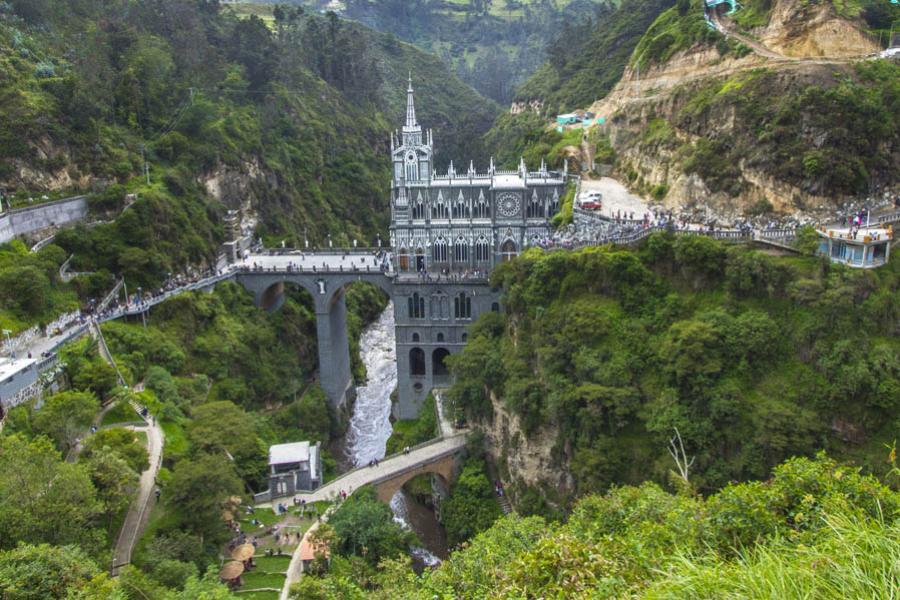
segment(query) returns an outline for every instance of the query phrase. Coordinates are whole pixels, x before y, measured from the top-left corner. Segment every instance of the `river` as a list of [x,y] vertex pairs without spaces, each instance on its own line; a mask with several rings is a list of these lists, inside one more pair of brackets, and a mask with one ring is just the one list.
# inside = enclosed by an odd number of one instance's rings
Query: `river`
[[[389,303],[378,319],[365,328],[360,339],[360,353],[367,372],[367,383],[356,388],[356,398],[346,437],[346,454],[352,466],[364,466],[374,459],[382,459],[386,453],[386,443],[392,432],[391,417],[391,396],[397,385],[397,372],[393,304]],[[446,537],[432,510],[401,489],[392,499],[390,504],[395,520],[402,526],[413,530],[418,536],[424,547],[413,547],[410,552],[415,565],[421,567],[438,565],[447,552]]]

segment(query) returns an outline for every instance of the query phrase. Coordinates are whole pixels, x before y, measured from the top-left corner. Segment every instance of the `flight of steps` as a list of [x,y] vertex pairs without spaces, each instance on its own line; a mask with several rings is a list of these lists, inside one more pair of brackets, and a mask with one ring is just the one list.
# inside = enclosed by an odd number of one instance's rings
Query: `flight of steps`
[[504,515],[507,515],[513,512],[512,506],[505,494],[502,496],[497,496],[498,505],[499,504]]

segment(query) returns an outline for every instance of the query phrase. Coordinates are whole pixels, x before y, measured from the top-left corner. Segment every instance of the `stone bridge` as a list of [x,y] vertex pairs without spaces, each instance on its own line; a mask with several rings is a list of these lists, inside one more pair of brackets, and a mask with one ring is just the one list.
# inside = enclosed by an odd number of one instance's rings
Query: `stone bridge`
[[[399,453],[381,460],[377,466],[367,466],[359,467],[344,474],[312,492],[295,494],[293,497],[310,502],[335,500],[342,492],[352,493],[366,485],[373,485],[380,500],[389,503],[394,494],[415,476],[426,474],[437,475],[446,490],[454,480],[458,471],[458,467],[466,442],[466,433],[459,433],[427,442],[410,449],[409,453]],[[292,502],[289,497],[269,503],[264,503],[257,506],[267,506],[280,502]]]
[[346,287],[356,282],[367,282],[375,285],[392,298],[395,273],[390,270],[390,263],[376,257],[376,249],[356,249],[322,252],[278,252],[250,255],[219,273],[166,292],[154,297],[130,303],[104,315],[101,320],[109,320],[128,315],[141,315],[159,303],[184,292],[212,288],[221,281],[234,280],[253,294],[256,305],[266,310],[276,310],[284,304],[286,286],[292,285],[307,291],[312,298],[317,322],[317,337],[320,383],[335,408],[341,410],[352,388],[352,380],[345,296]]

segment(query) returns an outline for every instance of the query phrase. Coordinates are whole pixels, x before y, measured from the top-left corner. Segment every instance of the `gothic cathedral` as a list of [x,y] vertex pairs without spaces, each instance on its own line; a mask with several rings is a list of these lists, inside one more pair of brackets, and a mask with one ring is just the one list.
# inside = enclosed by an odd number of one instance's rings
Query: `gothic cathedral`
[[525,248],[550,235],[550,218],[557,212],[565,186],[566,173],[550,172],[543,163],[537,172],[529,172],[522,160],[517,171],[496,170],[492,160],[488,172],[478,173],[470,161],[467,172],[457,173],[451,161],[447,174],[438,175],[433,168],[434,145],[431,131],[424,133],[416,118],[411,79],[408,90],[406,121],[399,134],[392,134],[391,246],[394,251],[394,268],[399,272],[427,273],[485,274],[499,261],[509,260]]

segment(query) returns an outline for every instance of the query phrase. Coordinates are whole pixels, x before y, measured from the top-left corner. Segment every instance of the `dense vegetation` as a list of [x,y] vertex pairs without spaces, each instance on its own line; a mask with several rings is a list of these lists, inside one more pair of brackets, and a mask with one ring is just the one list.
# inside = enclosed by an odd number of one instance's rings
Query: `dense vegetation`
[[[116,371],[99,357],[96,342],[83,338],[62,351],[67,390],[10,410],[0,440],[0,491],[3,515],[0,519],[0,550],[13,549],[17,543],[55,545],[46,558],[87,555],[86,569],[96,575],[95,563],[108,564],[110,548],[135,491],[138,476],[148,465],[145,439],[121,426],[139,419],[127,401],[134,399],[149,409],[165,431],[164,461],[158,477],[162,502],[153,512],[149,528],[132,562],[144,571],[127,572],[125,578],[149,597],[167,598],[166,594],[187,593],[198,574],[217,562],[221,544],[228,534],[220,518],[223,498],[265,489],[267,447],[274,443],[303,440],[322,441],[327,471],[335,467],[325,447],[340,431],[327,399],[313,378],[316,364],[315,324],[306,293],[293,290],[280,310],[269,314],[254,307],[250,294],[234,283],[222,283],[211,294],[197,293],[178,296],[152,309],[148,326],[121,321],[104,324],[104,336],[130,389],[118,387]],[[362,284],[348,288],[351,336],[358,339],[359,329],[383,309],[387,300],[373,287]],[[94,423],[111,427],[87,436],[87,429]],[[98,414],[102,400],[109,405],[102,417]],[[144,391],[132,391],[140,381]],[[65,454],[78,461],[63,462]]]
[[571,32],[573,23],[592,23],[594,18],[603,19],[605,12],[597,12],[603,3],[593,0],[470,0],[447,2],[428,0],[348,0],[346,15],[378,30],[391,33],[439,56],[452,68],[458,77],[485,95],[505,105],[512,100],[517,86],[535,72],[545,59],[545,48],[564,27]]
[[0,328],[16,332],[35,324],[47,324],[60,314],[79,308],[78,289],[75,285],[67,286],[60,281],[59,269],[65,260],[65,252],[55,245],[47,246],[37,253],[30,253],[23,243],[17,241],[0,247]]
[[653,484],[616,488],[602,496],[590,495],[579,501],[565,525],[554,525],[536,517],[506,516],[439,567],[414,578],[401,561],[384,562],[381,576],[360,581],[347,571],[303,582],[291,596],[298,599],[414,598],[586,598],[609,597],[658,598],[825,598],[866,597],[896,586],[895,564],[900,536],[896,525],[900,496],[877,481],[820,455],[814,459],[796,458],[777,466],[770,481],[732,484],[706,499],[690,492],[688,486],[675,496]]
[[[62,235],[58,244],[76,255],[74,269],[123,273],[148,286],[191,263],[212,263],[223,232],[219,221],[226,207],[235,208],[248,200],[261,217],[258,234],[271,241],[323,243],[329,233],[339,245],[355,238],[365,242],[386,228],[389,173],[386,154],[389,130],[400,124],[405,104],[405,79],[410,69],[417,83],[420,120],[437,131],[440,164],[462,154],[486,160],[484,153],[470,143],[488,128],[496,107],[456,80],[438,58],[355,24],[294,9],[281,11],[272,31],[259,18],[237,19],[213,3],[182,0],[96,3],[44,0],[0,4],[0,95],[5,109],[0,117],[0,188],[26,195],[59,188],[108,188],[97,209],[120,208],[126,192],[137,193],[140,199],[115,223]],[[150,164],[149,185],[142,176],[144,155]]]
[[[540,489],[544,499],[563,507],[574,495],[607,490],[611,485],[654,480],[665,483],[671,460],[663,449],[677,427],[691,456],[697,457],[691,480],[698,490],[713,491],[730,481],[766,477],[773,466],[793,455],[808,455],[823,448],[882,473],[883,444],[895,434],[894,414],[900,405],[900,377],[896,328],[900,279],[896,264],[871,272],[850,271],[816,259],[776,259],[742,247],[728,247],[709,238],[654,234],[640,251],[603,247],[569,253],[532,250],[495,272],[495,283],[504,287],[506,315],[487,314],[473,326],[466,349],[450,359],[458,380],[449,394],[476,422],[494,418],[490,394],[521,419],[521,436],[551,435],[554,463],[572,474],[574,489]],[[538,510],[541,503],[531,489],[523,510]],[[516,452],[515,439],[499,455],[503,470],[505,453]],[[512,490],[525,495],[524,486]]]
[[558,37],[548,48],[548,61],[530,78],[516,90],[516,100],[525,102],[537,99],[543,103],[542,114],[551,115],[589,106],[606,95],[619,80],[635,48],[657,16],[672,5],[672,0],[624,0],[614,10],[610,8],[598,15],[596,22],[589,21],[566,27]]

